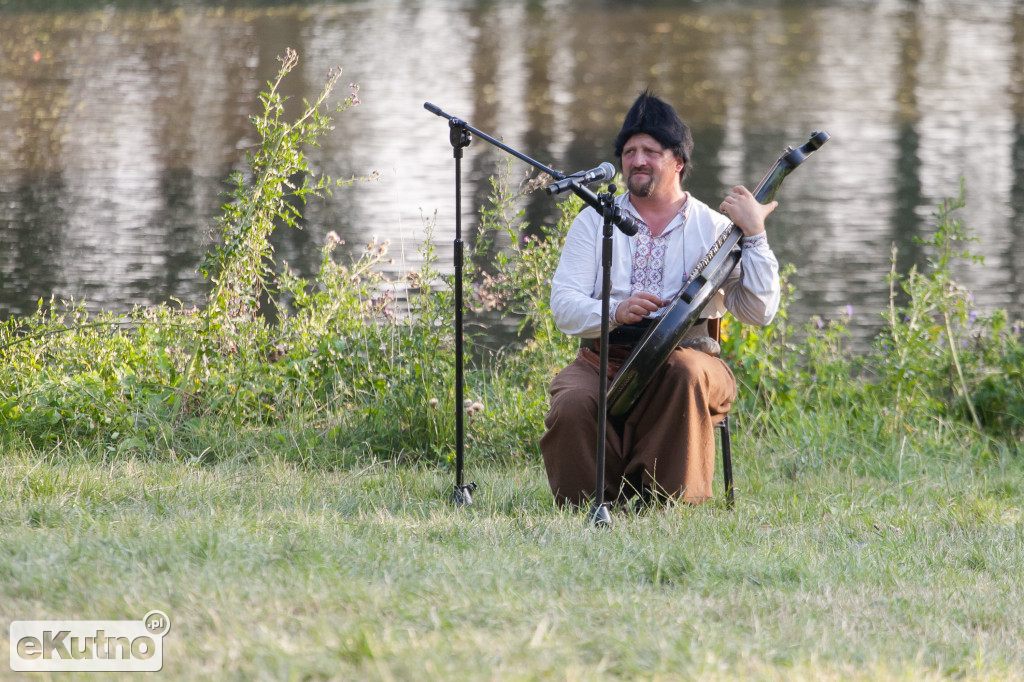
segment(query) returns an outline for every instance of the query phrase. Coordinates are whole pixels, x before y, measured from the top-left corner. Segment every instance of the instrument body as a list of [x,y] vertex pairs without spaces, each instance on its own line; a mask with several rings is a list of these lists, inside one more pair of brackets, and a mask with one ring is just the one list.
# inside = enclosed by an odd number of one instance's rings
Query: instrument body
[[[653,377],[699,318],[700,314],[740,261],[741,252],[737,245],[743,233],[737,225],[731,224],[716,241],[690,274],[685,287],[660,318],[637,343],[617,374],[608,392],[608,414],[613,417],[621,417],[628,413]],[[773,200],[783,180],[813,152],[822,146],[830,137],[826,132],[813,132],[807,143],[796,149],[788,147],[752,193],[759,203],[766,204]]]

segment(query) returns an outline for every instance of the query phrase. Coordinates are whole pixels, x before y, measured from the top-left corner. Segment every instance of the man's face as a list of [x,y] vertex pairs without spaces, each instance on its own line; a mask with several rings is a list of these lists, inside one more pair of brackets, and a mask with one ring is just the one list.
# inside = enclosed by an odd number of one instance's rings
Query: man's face
[[683,167],[683,162],[677,158],[671,150],[663,147],[656,139],[645,133],[633,135],[624,145],[621,158],[622,169],[629,191],[635,196],[645,198],[654,196],[668,188],[679,185],[679,175]]

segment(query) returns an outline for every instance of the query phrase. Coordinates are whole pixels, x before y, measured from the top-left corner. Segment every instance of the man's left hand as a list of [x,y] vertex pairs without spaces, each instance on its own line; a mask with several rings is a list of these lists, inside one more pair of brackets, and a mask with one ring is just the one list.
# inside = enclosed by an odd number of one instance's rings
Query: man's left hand
[[758,202],[751,192],[742,186],[735,186],[731,194],[724,199],[720,206],[720,211],[728,216],[741,230],[746,238],[765,232],[765,218],[773,212],[778,205],[778,201],[773,201],[767,204],[762,204]]

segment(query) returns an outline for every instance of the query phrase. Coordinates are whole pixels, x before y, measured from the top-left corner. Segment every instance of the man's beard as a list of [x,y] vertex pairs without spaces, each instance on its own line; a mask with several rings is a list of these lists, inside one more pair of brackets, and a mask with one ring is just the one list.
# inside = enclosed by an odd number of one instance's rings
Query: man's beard
[[631,173],[627,183],[627,187],[632,194],[638,197],[643,198],[649,197],[652,193],[655,182],[655,177],[651,171],[645,170],[647,177],[646,181],[641,181],[635,178],[635,174]]

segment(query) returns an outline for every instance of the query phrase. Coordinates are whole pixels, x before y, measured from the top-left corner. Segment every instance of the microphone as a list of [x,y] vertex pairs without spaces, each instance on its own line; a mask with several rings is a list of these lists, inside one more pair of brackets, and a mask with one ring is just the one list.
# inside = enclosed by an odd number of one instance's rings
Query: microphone
[[632,236],[636,234],[639,228],[639,226],[632,217],[623,212],[619,212],[617,208],[616,211],[617,215],[613,218],[613,222],[622,232],[628,236]]
[[[546,187],[546,192],[550,195],[558,194],[569,189],[574,185],[585,185],[613,179],[616,171],[613,165],[607,161],[596,168],[576,173]],[[615,209],[615,215],[611,221],[627,236],[634,236],[638,230],[639,226],[633,218],[625,213]]]
[[605,162],[596,168],[586,171],[575,173],[546,187],[545,190],[549,195],[557,195],[571,188],[572,184],[583,185],[587,185],[599,182],[611,180],[615,175],[616,172],[614,167],[610,162]]

